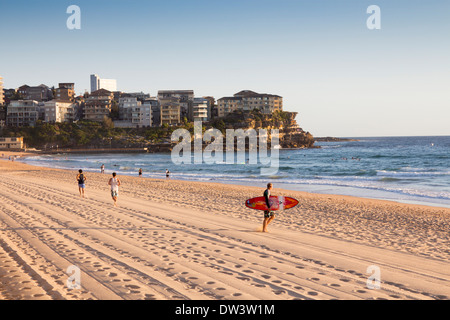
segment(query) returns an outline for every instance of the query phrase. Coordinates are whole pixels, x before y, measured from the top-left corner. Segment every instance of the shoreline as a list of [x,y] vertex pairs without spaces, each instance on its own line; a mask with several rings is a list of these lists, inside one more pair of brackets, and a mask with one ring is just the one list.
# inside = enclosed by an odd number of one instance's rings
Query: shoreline
[[[287,192],[292,191],[304,192],[312,194],[322,195],[343,196],[353,197],[359,199],[377,200],[384,201],[389,201],[395,203],[418,205],[435,208],[441,208],[450,209],[450,205],[432,201],[433,199],[428,198],[421,201],[421,197],[416,195],[412,196],[407,195],[403,195],[404,199],[396,199],[393,195],[399,195],[388,191],[378,190],[371,190],[364,188],[359,189],[356,187],[345,186],[315,185],[294,185],[287,183],[277,182],[277,185],[283,185],[282,189]],[[264,187],[264,182],[259,186],[255,184],[230,180],[216,181],[203,181],[184,179],[171,179],[178,181],[205,183],[215,183],[227,185],[233,185],[247,187]],[[41,155],[54,155],[52,154],[40,154],[21,152],[8,152],[12,155],[17,155],[23,158]],[[162,178],[146,176],[144,172],[143,178],[148,179],[164,179],[164,173],[161,173]],[[69,170],[71,169],[35,166],[31,165],[38,168],[47,168],[58,170]],[[87,172],[94,173],[99,171],[81,168],[82,169]],[[358,190],[361,195],[354,195],[350,193],[358,193]],[[132,177],[135,175],[123,174]],[[373,196],[366,193],[368,192],[374,194]],[[333,189],[332,192],[328,192],[329,189]],[[379,193],[379,196],[374,195]],[[344,191],[349,190],[348,193]],[[393,196],[389,197],[391,193]]]

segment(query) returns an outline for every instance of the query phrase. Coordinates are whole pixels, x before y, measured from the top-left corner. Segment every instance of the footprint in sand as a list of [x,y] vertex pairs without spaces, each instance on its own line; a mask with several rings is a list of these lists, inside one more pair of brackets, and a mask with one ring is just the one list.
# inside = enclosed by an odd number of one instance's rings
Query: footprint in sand
[[246,277],[237,277],[235,278],[241,280],[246,281],[250,281],[250,278]]
[[334,287],[341,287],[341,285],[333,283],[331,284],[329,284],[329,286]]
[[286,293],[286,291],[284,290],[274,290],[273,293],[277,295],[280,295]]
[[367,293],[367,291],[363,290],[355,290],[354,292],[360,293],[364,294],[362,293]]
[[140,289],[140,287],[136,285],[125,285],[126,288],[131,289]]

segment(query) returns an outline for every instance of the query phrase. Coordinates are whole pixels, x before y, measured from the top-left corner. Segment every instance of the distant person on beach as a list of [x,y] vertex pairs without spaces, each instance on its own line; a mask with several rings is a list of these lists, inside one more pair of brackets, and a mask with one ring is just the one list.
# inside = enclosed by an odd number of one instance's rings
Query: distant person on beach
[[101,173],[104,174],[104,170],[105,168],[104,164],[102,164],[101,169]]
[[84,175],[82,170],[80,169],[78,174],[76,178],[76,181],[77,179],[79,189],[80,197],[85,197],[85,183],[87,179],[85,175]]
[[118,197],[119,187],[121,185],[121,181],[116,177],[116,173],[114,172],[108,183],[111,187],[111,196],[114,202],[114,206],[117,207],[117,201]]
[[269,210],[264,211],[264,215],[263,228],[262,232],[268,232],[267,227],[274,219],[275,215],[274,211],[270,210],[271,206],[270,200],[271,192],[272,188],[273,190],[273,185],[272,183],[268,183],[267,188],[264,192],[264,196],[266,203],[267,206]]
[[166,180],[170,180],[170,172],[167,168],[166,171]]
[[142,177],[142,168],[140,168],[139,171],[139,177]]

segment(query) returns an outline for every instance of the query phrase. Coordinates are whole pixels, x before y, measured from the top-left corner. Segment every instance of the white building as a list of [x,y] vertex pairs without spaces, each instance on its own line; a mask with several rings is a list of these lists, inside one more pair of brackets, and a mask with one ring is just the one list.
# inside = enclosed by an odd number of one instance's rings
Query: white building
[[210,102],[208,99],[200,98],[195,98],[193,102],[192,113],[192,117],[193,121],[201,121],[205,122],[210,120]]
[[135,97],[124,97],[119,99],[119,115],[120,121],[116,121],[115,124],[118,127],[130,127],[134,128],[141,127],[150,127],[152,124],[152,107],[150,103],[144,103],[144,104]]
[[91,93],[100,89],[104,89],[113,92],[117,91],[117,81],[114,79],[103,79],[98,76],[99,75],[94,74],[90,76],[91,84]]
[[72,122],[74,121],[74,117],[76,106],[76,104],[69,102],[65,102],[53,100],[44,103],[44,121],[47,123],[53,123]]
[[23,126],[34,126],[39,118],[40,111],[40,107],[38,102],[33,100],[19,100],[17,101],[11,101],[11,102],[7,109],[7,114],[6,116],[7,120],[7,124],[10,126],[22,127]]

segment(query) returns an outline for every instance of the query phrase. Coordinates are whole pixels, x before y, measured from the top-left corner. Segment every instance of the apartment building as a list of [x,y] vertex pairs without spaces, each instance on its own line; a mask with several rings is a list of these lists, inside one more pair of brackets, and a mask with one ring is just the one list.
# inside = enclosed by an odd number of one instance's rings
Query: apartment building
[[111,112],[112,104],[114,96],[112,92],[104,89],[100,89],[93,92],[87,97],[85,101],[84,112],[84,118],[87,120],[102,122],[105,117],[109,117]]
[[244,111],[250,111],[256,109],[260,110],[263,114],[270,114],[276,111],[283,111],[283,100],[281,96],[270,94],[263,94],[257,93],[249,90],[245,90],[235,94],[234,97],[242,97],[242,107]]
[[225,97],[218,100],[218,116],[223,117],[232,112],[239,110],[246,112],[251,111],[255,109],[259,110],[265,114],[270,114],[276,111],[283,111],[283,99],[281,96],[270,94],[263,94],[257,93],[249,90],[245,90],[235,94],[233,97]]
[[135,98],[139,101],[143,101],[151,98],[150,94],[142,92],[134,92],[132,93],[123,93],[122,92],[121,97],[130,97]]
[[191,109],[193,105],[194,97],[194,90],[159,90],[158,93],[158,100],[160,104],[167,103],[170,99],[170,103],[177,103],[180,108],[180,115],[181,119],[189,118],[189,114]]
[[219,117],[224,117],[229,114],[237,110],[241,110],[243,108],[242,105],[242,98],[240,97],[225,97],[218,100],[217,110],[218,116]]
[[44,121],[47,123],[54,123],[73,122],[75,119],[75,115],[77,106],[75,103],[68,101],[61,101],[54,100],[45,102],[43,107],[44,111]]
[[17,101],[11,101],[11,102],[7,109],[7,113],[6,117],[7,121],[7,125],[12,126],[18,127],[27,126],[34,126],[39,118],[40,112],[40,107],[38,102],[34,100],[19,100]]
[[142,101],[143,105],[149,106],[151,109],[151,114],[152,126],[160,126],[161,120],[161,115],[160,104],[156,97],[151,97]]
[[74,83],[60,83],[58,88],[55,91],[55,100],[62,101],[74,101],[75,96]]
[[160,103],[160,122],[161,126],[165,124],[169,125],[170,126],[180,124],[182,119],[181,116],[181,107],[179,103],[179,99],[177,98],[164,98],[159,101]]
[[211,118],[211,107],[210,100],[205,98],[194,98],[193,104],[192,111],[190,115],[190,119],[192,119],[192,121],[200,121],[205,122],[210,120]]
[[135,128],[150,127],[152,124],[151,108],[151,104],[141,102],[135,97],[124,97],[119,99],[119,117],[120,121],[115,121],[116,125],[122,127],[128,127]]
[[53,93],[51,89],[47,86],[42,84],[41,85],[32,87],[27,85],[24,85],[18,88],[18,93],[22,96],[24,100],[33,100],[38,102],[42,102],[49,101],[53,99]]

